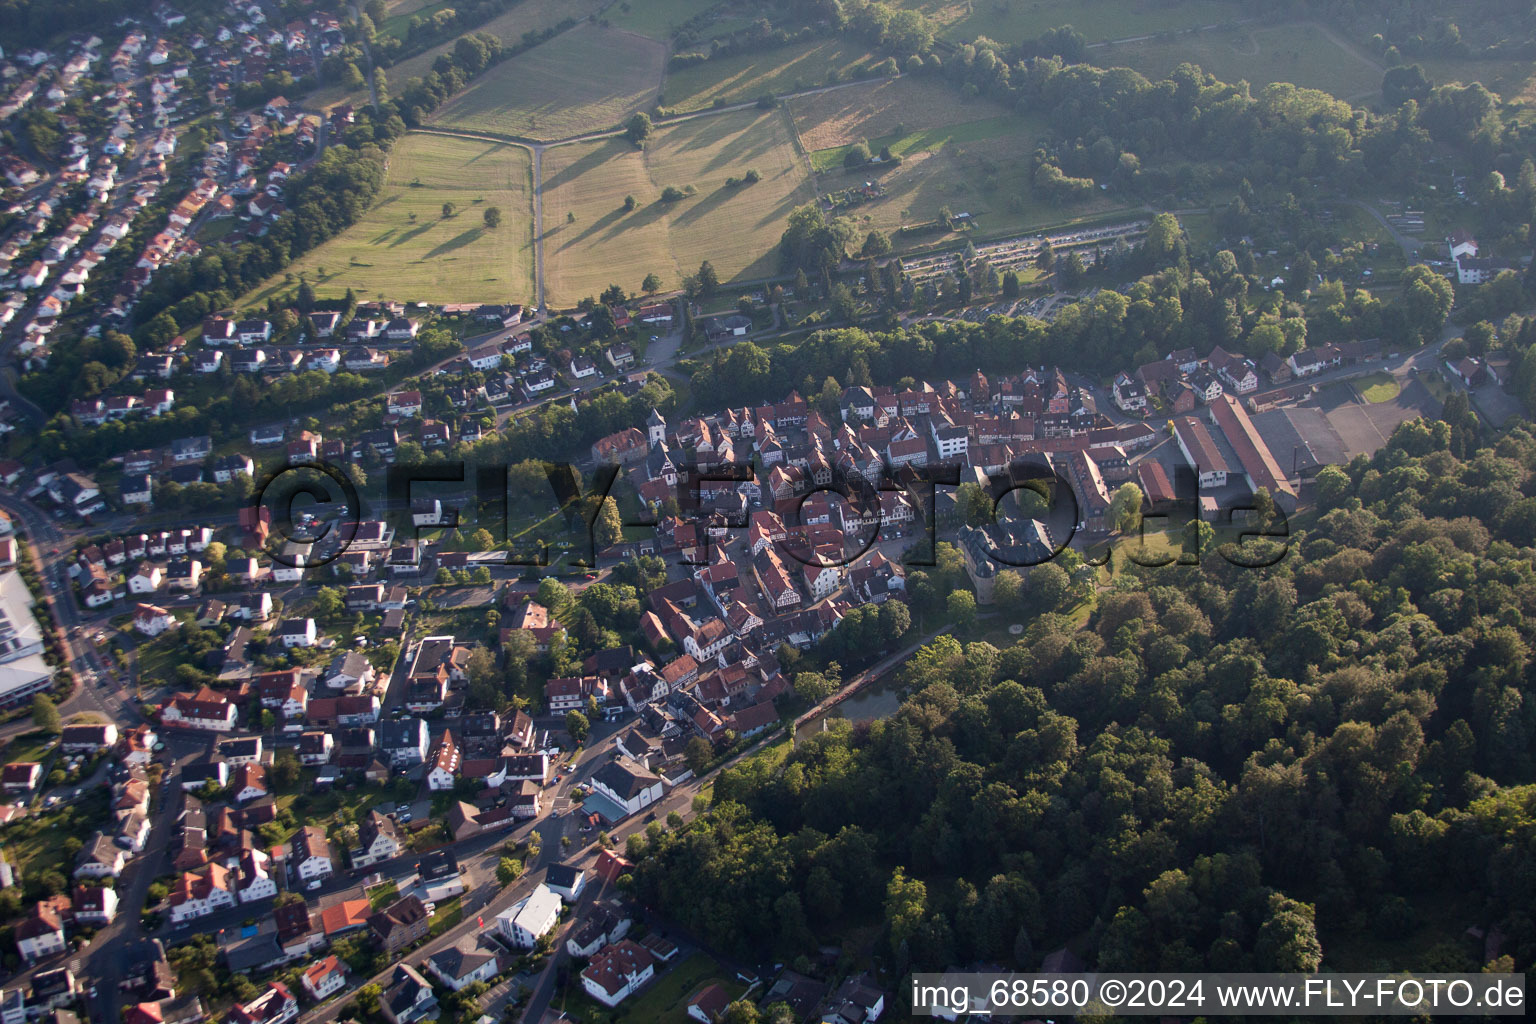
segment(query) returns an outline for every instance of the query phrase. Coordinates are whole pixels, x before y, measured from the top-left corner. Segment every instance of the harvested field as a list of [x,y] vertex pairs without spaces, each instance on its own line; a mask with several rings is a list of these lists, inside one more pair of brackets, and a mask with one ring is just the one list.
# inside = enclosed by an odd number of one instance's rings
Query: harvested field
[[662,72],[665,46],[645,37],[585,24],[485,71],[467,88],[437,109],[430,120],[433,125],[545,140],[553,140],[612,127],[653,104]]
[[663,84],[661,105],[675,111],[693,111],[709,107],[717,102],[728,104],[752,101],[768,93],[779,95],[848,80],[856,70],[877,62],[866,47],[854,41],[838,37],[718,59],[668,73]]
[[806,149],[813,152],[933,126],[945,126],[995,117],[1008,112],[1001,104],[982,98],[963,99],[950,83],[917,77],[905,76],[894,79],[880,80],[797,98],[788,103],[796,128]]
[[[690,120],[659,128],[643,151],[619,137],[547,149],[543,158],[546,287],[551,305],[571,304],[613,282],[635,291],[647,273],[659,273],[665,288],[674,288],[705,259],[712,261],[722,281],[757,278],[777,271],[774,251],[790,209],[813,198],[807,172],[792,143],[785,112],[749,110]],[[694,189],[694,193],[669,204],[659,200],[666,186]],[[762,177],[756,184],[728,185],[727,178],[743,178],[750,169]],[[637,209],[625,211],[625,196],[634,196]]]
[[[339,297],[349,288],[362,298],[383,295],[406,301],[455,302],[526,301],[532,296],[531,160],[526,149],[512,145],[411,132],[396,143],[390,155],[387,183],[379,201],[352,227],[286,268],[293,281],[305,275],[320,297]],[[257,302],[294,286],[278,276],[258,288],[246,301]],[[483,210],[493,206],[502,210],[500,227],[488,230],[483,223]],[[442,216],[443,203],[454,203],[453,216]]]
[[[473,31],[496,35],[507,47],[517,43],[530,31],[537,32],[556,25],[567,18],[580,21],[602,8],[607,0],[525,0]],[[452,51],[455,40],[449,40],[422,53],[399,62],[386,70],[391,90],[399,90],[411,77],[425,77],[440,54]]]

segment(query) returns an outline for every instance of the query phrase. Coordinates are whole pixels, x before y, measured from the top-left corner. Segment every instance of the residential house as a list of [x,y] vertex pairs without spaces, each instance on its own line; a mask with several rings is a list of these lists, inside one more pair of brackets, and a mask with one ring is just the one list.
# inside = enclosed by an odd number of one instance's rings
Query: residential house
[[561,897],[555,891],[541,884],[530,894],[497,916],[495,926],[499,934],[516,949],[533,949],[542,937],[553,929],[559,918],[562,905]]
[[380,1012],[390,1024],[417,1024],[422,1021],[436,1019],[438,1012],[438,1002],[429,982],[412,967],[406,964],[400,964],[395,967],[390,984],[380,996]]
[[462,944],[453,946],[432,955],[428,961],[428,970],[453,991],[458,992],[477,982],[489,982],[498,972],[498,959],[495,954],[475,948],[465,948]]
[[331,848],[324,831],[314,826],[307,825],[300,828],[291,841],[290,866],[297,878],[305,882],[330,877],[334,872]]
[[345,968],[336,956],[330,955],[312,964],[303,971],[301,982],[304,989],[315,1002],[320,1002],[346,987]]
[[360,849],[351,852],[351,861],[354,868],[366,867],[398,856],[403,848],[395,821],[375,811],[371,811],[359,828]]
[[412,894],[403,897],[368,918],[368,926],[375,943],[386,953],[394,953],[425,937],[429,929],[429,913],[424,903],[418,896]]
[[73,875],[76,879],[85,878],[99,879],[114,878],[121,873],[128,859],[126,851],[99,831],[93,838],[82,847],[76,857],[76,864]]
[[61,953],[66,949],[65,927],[63,918],[57,909],[47,902],[38,902],[24,919],[14,927],[13,934],[22,960],[29,965],[49,957]]
[[592,776],[592,788],[615,802],[629,814],[633,814],[661,799],[663,792],[663,784],[661,778],[639,764],[627,758],[620,757],[601,766]]
[[598,951],[581,974],[583,988],[589,996],[611,1009],[644,985],[655,974],[656,958],[646,949],[627,938]]

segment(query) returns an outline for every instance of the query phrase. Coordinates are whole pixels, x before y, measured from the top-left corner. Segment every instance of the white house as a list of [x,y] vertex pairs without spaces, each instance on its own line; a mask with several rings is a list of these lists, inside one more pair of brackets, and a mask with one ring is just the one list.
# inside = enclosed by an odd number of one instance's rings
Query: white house
[[286,984],[274,980],[261,995],[249,1002],[234,1008],[227,1018],[228,1024],[288,1024],[298,1017],[298,1002]]
[[433,954],[428,961],[428,970],[456,993],[477,982],[487,982],[497,974],[498,961],[494,954],[478,949],[465,949],[455,946]]
[[280,628],[279,635],[284,648],[301,647],[313,647],[317,641],[317,635],[316,626],[313,618],[296,618],[285,621]]
[[30,915],[14,928],[14,934],[19,952],[25,962],[32,963],[65,951],[66,946],[64,924],[57,911],[47,904],[39,902]]
[[242,855],[238,897],[241,903],[246,903],[275,898],[278,891],[276,883],[269,873],[270,857],[259,850],[251,850]]
[[146,474],[136,474],[122,476],[121,483],[121,495],[123,503],[129,505],[147,505],[152,503],[152,484],[150,476]]
[[130,593],[139,594],[152,593],[159,589],[164,577],[161,569],[157,566],[150,563],[142,563],[128,579],[128,586]]
[[605,764],[592,775],[593,788],[624,808],[629,815],[661,800],[663,793],[662,779],[628,757],[620,757]]
[[109,924],[114,920],[119,902],[115,889],[109,886],[94,887],[81,886],[76,889],[73,901],[73,910],[76,923],[97,926]]
[[501,913],[496,920],[496,928],[505,939],[517,948],[530,949],[536,946],[540,938],[552,930],[558,920],[562,905],[561,896],[542,883],[531,894]]
[[120,874],[127,860],[126,851],[104,835],[98,832],[78,853],[74,873],[74,878],[91,878],[96,879],[113,878]]
[[156,605],[140,603],[136,608],[133,619],[133,625],[135,630],[147,636],[154,637],[178,625],[177,620],[164,608]]
[[184,872],[168,898],[172,923],[177,925],[238,905],[228,870],[222,864],[212,863],[196,872]]
[[301,984],[313,1000],[319,1002],[346,987],[345,970],[340,960],[332,954],[310,965],[303,973]]
[[352,852],[351,859],[354,868],[366,867],[399,855],[402,848],[395,821],[373,810],[359,828],[360,848]]
[[233,730],[238,720],[238,707],[216,691],[204,687],[194,694],[178,693],[163,706],[161,713],[162,723],[168,726],[226,732]]
[[387,412],[393,415],[405,417],[411,417],[419,415],[422,410],[422,397],[420,391],[414,390],[409,390],[389,394],[387,402]]
[[655,975],[655,959],[649,951],[631,940],[624,939],[599,951],[581,973],[583,988],[594,999],[609,1007],[615,1006],[641,987]]
[[544,885],[561,896],[568,903],[575,903],[585,884],[585,872],[578,867],[566,864],[552,864],[547,868]]
[[330,845],[323,831],[313,826],[303,826],[293,838],[290,863],[297,877],[306,882],[319,878],[325,878],[334,874]]
[[1123,412],[1132,413],[1145,410],[1147,406],[1147,392],[1143,385],[1125,373],[1119,373],[1115,379],[1112,391],[1115,403]]

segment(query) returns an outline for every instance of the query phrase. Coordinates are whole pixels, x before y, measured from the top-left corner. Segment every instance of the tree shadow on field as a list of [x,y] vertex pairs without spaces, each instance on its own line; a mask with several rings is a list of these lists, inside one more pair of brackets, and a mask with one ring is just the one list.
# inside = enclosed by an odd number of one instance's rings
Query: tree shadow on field
[[417,224],[407,231],[400,234],[391,242],[391,247],[396,247],[406,244],[419,235],[431,228],[435,222],[431,221],[422,221]]
[[628,153],[638,152],[626,141],[615,141],[611,140],[552,175],[546,175],[540,185],[540,190],[546,195],[552,190],[578,178],[583,174],[596,168],[611,159],[617,159]]
[[814,199],[814,192],[808,197],[800,195],[801,189],[798,188],[785,196],[768,212],[758,222],[757,227],[762,227],[772,223],[781,223],[787,220],[790,211],[796,207],[804,204],[809,199]]
[[[627,232],[644,229],[669,214],[678,203],[663,203],[658,201],[637,209],[628,217],[612,225],[600,241],[607,241]],[[573,239],[572,243],[578,240]]]
[[485,233],[485,227],[474,227],[463,232],[454,238],[440,244],[421,257],[425,260],[431,259],[463,247],[472,243]]
[[728,114],[720,116],[696,118],[673,127],[672,131],[677,132],[681,128],[686,140],[674,146],[678,151],[683,153],[715,146],[728,137],[739,134],[744,134],[747,129],[738,123],[735,115]]
[[722,184],[713,192],[701,198],[686,210],[679,214],[674,223],[679,227],[689,224],[706,216],[746,188],[753,186],[730,187]]
[[578,244],[589,236],[600,231],[624,217],[626,211],[620,206],[594,221],[577,235],[565,243],[567,245]]

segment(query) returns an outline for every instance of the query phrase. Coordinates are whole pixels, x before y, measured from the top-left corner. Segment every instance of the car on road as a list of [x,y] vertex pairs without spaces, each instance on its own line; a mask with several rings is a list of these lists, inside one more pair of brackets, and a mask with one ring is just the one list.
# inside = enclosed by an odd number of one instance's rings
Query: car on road
[[323,879],[316,878],[309,882],[305,887],[307,891],[313,891],[319,889],[323,883]]

